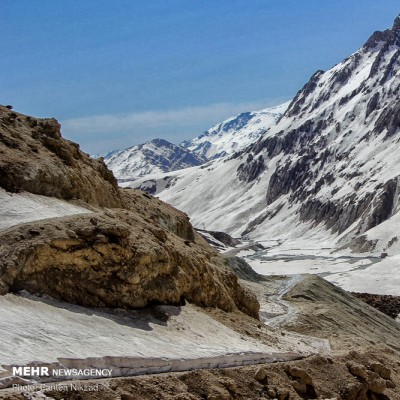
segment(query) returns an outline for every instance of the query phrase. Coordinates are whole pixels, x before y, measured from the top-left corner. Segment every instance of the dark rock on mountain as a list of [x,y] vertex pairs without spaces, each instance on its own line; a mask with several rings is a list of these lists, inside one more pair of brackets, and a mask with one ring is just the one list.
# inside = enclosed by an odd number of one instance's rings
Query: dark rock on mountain
[[265,165],[263,156],[258,156],[257,158],[253,158],[252,154],[250,153],[247,158],[245,163],[240,164],[237,170],[237,175],[240,180],[249,183],[253,181],[259,177],[265,169]]
[[385,140],[394,135],[400,127],[400,100],[396,100],[398,101],[392,103],[383,109],[383,110],[376,122],[374,127],[374,131],[379,134],[386,130]]
[[309,82],[305,84],[303,88],[297,93],[295,97],[290,104],[284,115],[284,116],[288,117],[292,117],[299,114],[307,96],[310,94],[316,89],[319,79],[324,72],[324,71],[320,70],[315,72],[313,76],[310,78]]
[[368,40],[363,47],[367,50],[371,50],[377,47],[382,42],[386,44],[395,45],[399,45],[400,41],[398,35],[400,32],[400,15],[394,21],[392,28],[384,31],[383,32],[379,31],[374,32]]

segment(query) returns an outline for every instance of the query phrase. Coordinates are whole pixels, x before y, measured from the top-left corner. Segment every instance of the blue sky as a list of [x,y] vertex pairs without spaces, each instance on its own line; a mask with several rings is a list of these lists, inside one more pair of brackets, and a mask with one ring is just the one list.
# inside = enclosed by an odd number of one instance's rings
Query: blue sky
[[13,104],[15,111],[42,117],[55,117],[62,122],[64,136],[80,143],[85,152],[96,153],[127,147],[159,136],[176,143],[195,136],[231,115],[280,103],[291,98],[317,69],[328,69],[358,49],[374,31],[388,28],[400,11],[398,1],[304,0],[104,0],[2,0],[0,6],[0,35],[2,39],[2,54],[0,58],[0,104]]

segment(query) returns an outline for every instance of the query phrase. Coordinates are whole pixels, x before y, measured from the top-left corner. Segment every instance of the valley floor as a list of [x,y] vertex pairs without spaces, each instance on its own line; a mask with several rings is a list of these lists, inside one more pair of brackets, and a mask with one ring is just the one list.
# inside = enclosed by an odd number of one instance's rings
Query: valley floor
[[[319,243],[315,245],[306,241],[284,241],[274,240],[248,243],[244,242],[242,246],[243,250],[234,249],[237,256],[244,258],[257,273],[264,275],[286,275],[312,273],[318,275],[346,290],[354,292],[362,292],[400,296],[400,255],[390,255],[382,259],[380,254],[372,254],[364,253],[352,254],[348,251],[339,251],[329,246],[329,243]],[[262,249],[255,247],[255,245],[262,245]]]

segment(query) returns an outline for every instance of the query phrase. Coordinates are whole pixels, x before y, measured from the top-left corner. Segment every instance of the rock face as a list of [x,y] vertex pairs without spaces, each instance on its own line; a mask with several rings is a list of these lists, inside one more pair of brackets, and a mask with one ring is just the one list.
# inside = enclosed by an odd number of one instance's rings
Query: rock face
[[12,192],[21,190],[67,200],[80,199],[94,206],[111,207],[120,207],[123,203],[119,193],[116,180],[112,173],[102,161],[92,159],[79,149],[79,145],[61,137],[59,122],[54,119],[39,119],[17,113],[0,105],[0,187]]
[[252,294],[240,286],[236,276],[227,268],[225,260],[195,233],[186,215],[140,191],[126,190],[122,194],[126,209],[100,211],[89,214],[27,224],[10,229],[0,234],[0,271],[2,292],[25,290],[34,293],[41,293],[76,304],[95,307],[128,308],[140,308],[153,304],[182,304],[186,300],[200,306],[217,307],[227,311],[238,309],[254,317],[258,316],[258,302]]

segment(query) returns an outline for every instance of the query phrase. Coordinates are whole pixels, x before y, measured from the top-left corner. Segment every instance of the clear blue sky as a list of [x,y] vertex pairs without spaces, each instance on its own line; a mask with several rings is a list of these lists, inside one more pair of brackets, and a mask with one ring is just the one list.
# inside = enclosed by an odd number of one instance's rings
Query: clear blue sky
[[43,117],[54,116],[62,122],[64,136],[80,143],[83,149],[92,153],[127,147],[157,137],[162,137],[175,143],[196,136],[216,123],[238,113],[277,104],[291,98],[317,69],[328,69],[358,49],[374,31],[388,28],[400,11],[399,2],[392,0],[334,0],[36,0],[0,0],[0,34],[2,45],[0,61],[0,104],[13,104],[16,111]]

